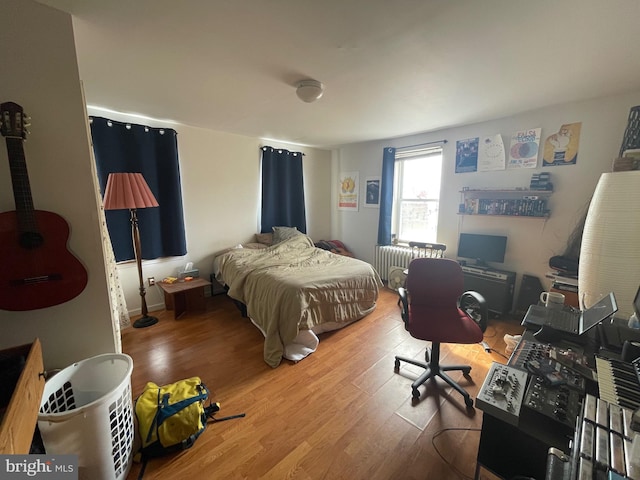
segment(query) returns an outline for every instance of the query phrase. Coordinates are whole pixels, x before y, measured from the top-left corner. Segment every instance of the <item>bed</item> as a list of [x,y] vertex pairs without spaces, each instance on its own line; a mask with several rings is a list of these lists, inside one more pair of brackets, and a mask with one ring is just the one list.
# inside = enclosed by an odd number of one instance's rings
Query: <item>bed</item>
[[266,248],[243,248],[239,246],[215,257],[214,264],[214,273],[217,280],[228,288],[227,295],[246,306],[246,314],[264,335],[264,361],[273,368],[277,367],[284,358],[297,362],[314,351],[318,345],[318,334],[344,327],[364,317],[374,310],[382,282],[377,273],[370,264],[347,256],[338,255],[316,247],[308,235],[298,234]]

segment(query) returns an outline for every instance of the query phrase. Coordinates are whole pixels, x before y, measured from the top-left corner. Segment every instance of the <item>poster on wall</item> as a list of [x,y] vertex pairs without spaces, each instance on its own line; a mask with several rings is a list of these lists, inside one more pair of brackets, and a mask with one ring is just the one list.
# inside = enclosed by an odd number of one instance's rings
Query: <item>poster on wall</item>
[[338,196],[338,210],[349,210],[358,211],[359,178],[358,180],[359,172],[345,172],[340,174],[340,182]]
[[365,199],[364,206],[371,208],[378,208],[380,203],[380,184],[381,180],[380,177],[365,177]]
[[472,138],[456,141],[456,164],[455,173],[460,173],[473,172],[477,171],[478,157],[478,149],[479,137]]
[[495,134],[497,135],[482,137],[479,143],[478,154],[478,171],[486,171],[505,170],[505,152],[502,137],[500,134]]
[[541,136],[541,128],[516,131],[511,137],[509,153],[509,159],[506,167],[510,169],[527,168],[536,168],[538,160],[539,148]]
[[573,165],[577,164],[577,160],[579,145],[579,140],[581,128],[581,122],[576,123],[563,124],[557,132],[547,137],[544,145],[543,160],[543,167],[548,166]]

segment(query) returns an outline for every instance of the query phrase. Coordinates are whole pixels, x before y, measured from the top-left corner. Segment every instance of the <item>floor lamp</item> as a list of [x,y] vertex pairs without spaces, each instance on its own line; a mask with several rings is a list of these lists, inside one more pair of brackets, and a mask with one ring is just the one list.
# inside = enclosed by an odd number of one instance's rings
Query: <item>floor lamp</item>
[[640,171],[620,171],[601,175],[589,207],[583,233],[579,261],[578,284],[579,295],[584,307],[589,307],[601,297],[613,290],[619,309],[616,316],[627,320],[633,312],[633,299],[640,283]]
[[157,317],[149,316],[145,298],[146,292],[143,279],[142,270],[140,240],[136,210],[140,208],[158,207],[158,203],[141,173],[111,173],[108,178],[103,201],[105,210],[130,209],[133,244],[139,279],[139,289],[142,306],[141,310],[142,316],[133,323],[133,327],[140,328],[151,326],[158,322]]

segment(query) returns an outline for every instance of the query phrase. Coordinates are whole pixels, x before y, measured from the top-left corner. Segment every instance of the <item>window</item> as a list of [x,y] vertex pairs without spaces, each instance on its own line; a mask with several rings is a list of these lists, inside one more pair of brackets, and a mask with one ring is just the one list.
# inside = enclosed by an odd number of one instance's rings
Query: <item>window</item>
[[405,243],[412,241],[436,242],[442,165],[442,147],[433,147],[432,148],[407,151],[396,151],[394,167],[394,189],[391,232],[400,243]]

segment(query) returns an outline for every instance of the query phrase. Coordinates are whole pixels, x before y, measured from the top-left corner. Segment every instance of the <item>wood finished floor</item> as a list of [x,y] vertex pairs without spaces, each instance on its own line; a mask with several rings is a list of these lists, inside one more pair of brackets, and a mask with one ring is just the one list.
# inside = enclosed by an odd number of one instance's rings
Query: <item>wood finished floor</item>
[[[212,400],[222,403],[218,417],[246,412],[245,418],[210,424],[191,449],[174,455],[150,461],[144,475],[145,480],[194,478],[215,479],[382,479],[444,479],[473,478],[482,417],[481,410],[467,409],[461,396],[439,380],[424,387],[420,403],[412,406],[410,385],[421,369],[403,363],[399,374],[393,372],[395,354],[422,358],[426,343],[412,338],[405,330],[401,321],[395,292],[383,288],[376,311],[347,328],[321,335],[318,351],[297,364],[284,360],[278,368],[272,370],[262,359],[263,336],[247,319],[242,318],[233,303],[224,295],[208,298],[206,312],[173,319],[173,312],[153,312],[161,321],[152,327],[141,329],[127,328],[122,333],[123,351],[133,357],[132,392],[135,399],[149,380],[161,385],[198,375],[212,392]],[[464,363],[472,366],[471,378],[465,378],[458,371],[451,374],[475,397],[493,360],[504,364],[507,360],[498,353],[486,353],[480,345],[447,345],[442,346],[441,363]],[[484,339],[496,351],[504,352],[503,334],[519,334],[523,330],[516,321],[491,320]],[[127,480],[137,478],[141,465],[134,463]]]

